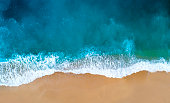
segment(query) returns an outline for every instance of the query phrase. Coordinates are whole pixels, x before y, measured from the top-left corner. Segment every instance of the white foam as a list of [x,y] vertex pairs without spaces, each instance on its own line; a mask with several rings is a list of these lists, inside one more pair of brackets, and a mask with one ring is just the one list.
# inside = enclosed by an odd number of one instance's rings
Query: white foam
[[26,72],[22,75],[19,75],[15,77],[9,79],[8,82],[7,82],[3,84],[0,85],[4,86],[19,86],[23,84],[27,84],[33,81],[38,78],[42,77],[46,75],[50,75],[54,73],[55,72],[57,71],[53,69],[46,69],[48,70],[43,70],[33,71],[33,70]]
[[[9,62],[5,62],[0,65],[2,69],[5,67],[6,69],[5,74],[1,74],[4,72],[1,73],[0,78],[0,85],[9,86],[18,86],[24,84],[30,83],[36,79],[46,75],[50,75],[56,72],[72,73],[79,74],[83,74],[88,73],[92,74],[103,75],[107,77],[116,78],[121,78],[143,70],[151,72],[163,71],[170,72],[170,63],[163,59],[150,61],[148,60],[143,60],[137,59],[133,57],[127,58],[122,57],[106,56],[101,56],[97,55],[99,56],[90,56],[86,57],[83,59],[79,60],[69,61],[65,60],[65,61],[61,63],[58,63],[55,61],[59,58],[55,56],[45,57],[45,59],[37,60],[37,57],[32,57],[20,58],[19,60],[15,59],[15,60]],[[6,65],[3,68],[2,64]]]
[[82,74],[88,73],[92,74],[103,75],[107,77],[116,78],[120,78],[130,75],[134,73],[136,73],[140,71],[145,71],[143,70],[151,72],[163,71],[170,72],[170,64],[164,63],[156,63],[144,62],[140,62],[138,63],[137,63],[129,67],[123,68],[119,68],[115,70],[113,69],[100,69],[92,66],[87,68],[78,69],[72,70],[62,71],[66,73],[67,73],[71,72],[69,73]]

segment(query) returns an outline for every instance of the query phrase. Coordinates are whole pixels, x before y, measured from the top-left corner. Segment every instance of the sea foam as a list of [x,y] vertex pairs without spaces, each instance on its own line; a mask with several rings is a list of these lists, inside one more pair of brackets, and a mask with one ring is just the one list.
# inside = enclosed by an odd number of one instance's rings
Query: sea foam
[[134,56],[128,57],[129,56],[119,55],[100,55],[96,54],[94,55],[87,55],[83,58],[70,60],[66,59],[59,60],[59,56],[55,55],[50,55],[41,57],[41,55],[35,56],[37,55],[31,55],[23,57],[24,56],[18,56],[17,58],[8,60],[5,62],[1,62],[0,65],[0,85],[3,86],[19,86],[23,84],[27,84],[33,81],[38,78],[42,77],[46,75],[50,75],[56,72],[72,73],[79,74],[83,74],[87,73],[101,75],[112,78],[121,78],[134,73],[141,71],[147,71],[152,72],[163,71],[170,72],[170,63],[166,60],[162,58],[157,60],[151,60],[139,59]]

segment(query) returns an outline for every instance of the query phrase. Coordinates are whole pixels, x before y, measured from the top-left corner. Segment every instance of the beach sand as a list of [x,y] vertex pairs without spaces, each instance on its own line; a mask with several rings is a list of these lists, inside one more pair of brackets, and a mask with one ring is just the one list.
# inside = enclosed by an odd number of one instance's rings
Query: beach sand
[[95,75],[87,74],[80,74],[80,75],[68,73],[69,74],[61,73],[56,73],[52,75],[46,76],[43,77],[36,80],[31,83],[27,84],[17,87],[0,87],[0,103],[170,103],[170,73],[162,72],[151,73],[144,71],[142,71],[123,78],[122,79],[108,78],[104,76]]

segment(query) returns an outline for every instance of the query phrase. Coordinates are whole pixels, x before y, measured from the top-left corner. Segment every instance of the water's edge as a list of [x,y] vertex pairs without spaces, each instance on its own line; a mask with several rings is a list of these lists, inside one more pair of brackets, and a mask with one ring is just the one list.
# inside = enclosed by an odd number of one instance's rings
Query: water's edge
[[42,77],[46,75],[50,75],[56,72],[70,73],[79,74],[84,74],[88,73],[98,75],[102,75],[107,77],[116,78],[120,78],[142,71],[154,72],[161,71],[170,72],[170,62],[162,58],[157,60],[149,60],[139,59],[135,57],[131,56],[132,57],[118,56],[105,55],[101,56],[96,54],[97,55],[88,55],[84,58],[80,59],[68,60],[69,59],[62,60],[64,59],[60,60],[58,56],[54,55],[47,56],[42,58],[38,56],[32,55],[25,57],[19,57],[15,59],[12,59],[7,62],[1,62],[0,65],[1,69],[0,70],[0,85],[3,86],[20,86],[20,85],[29,83],[33,81],[38,78]]

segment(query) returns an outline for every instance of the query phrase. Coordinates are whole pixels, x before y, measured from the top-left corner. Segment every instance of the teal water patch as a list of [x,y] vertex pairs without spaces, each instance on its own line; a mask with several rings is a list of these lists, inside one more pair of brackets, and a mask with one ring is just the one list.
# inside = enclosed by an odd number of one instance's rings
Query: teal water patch
[[169,50],[145,50],[147,51],[143,50],[141,51],[135,51],[135,55],[139,58],[148,59],[150,60],[155,59],[163,58],[167,60],[169,59],[170,55],[170,54]]

